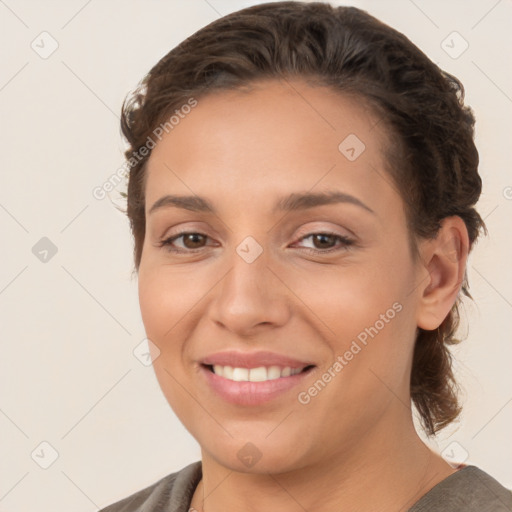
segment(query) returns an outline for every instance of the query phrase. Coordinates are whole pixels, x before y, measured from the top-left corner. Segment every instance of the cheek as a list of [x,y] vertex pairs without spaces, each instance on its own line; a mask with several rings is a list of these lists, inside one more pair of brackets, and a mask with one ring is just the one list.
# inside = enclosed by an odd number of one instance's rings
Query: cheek
[[172,335],[174,325],[185,316],[192,306],[198,292],[194,293],[194,288],[191,284],[191,280],[182,273],[171,273],[168,268],[157,266],[150,267],[141,265],[139,272],[138,285],[139,302],[142,318],[148,337],[154,336],[156,342],[163,341]]
[[328,340],[332,361],[338,356],[347,354],[347,370],[342,373],[356,377],[358,381],[362,378],[375,380],[375,376],[368,370],[374,369],[376,374],[395,382],[401,381],[411,356],[415,330],[414,306],[410,292],[414,284],[414,270],[405,250],[399,251],[396,245],[396,254],[386,248],[379,254],[373,253],[371,259],[363,265],[351,265],[334,272],[317,273],[301,283],[295,293],[304,300],[310,310],[322,321],[317,324]]
[[169,373],[176,376],[181,382],[190,377],[187,373],[190,369],[192,345],[189,341],[192,334],[199,324],[204,313],[205,298],[213,287],[217,273],[211,279],[206,276],[200,277],[201,273],[197,271],[194,279],[194,272],[186,272],[181,269],[163,264],[150,264],[147,262],[139,268],[138,290],[141,315],[147,337],[158,347],[159,355],[153,362],[154,370],[165,394],[169,397],[175,387],[179,385],[170,377]]
[[[350,264],[337,268],[330,266],[323,269],[319,267],[312,272],[290,277],[291,286],[295,294],[323,324],[322,332],[326,332],[328,338],[345,339],[355,336],[367,327],[371,326],[397,302],[402,303],[405,299],[404,289],[410,290],[408,264],[386,254],[378,255],[372,254],[371,259],[363,264]],[[388,316],[393,315],[393,309]]]
[[185,380],[182,364],[182,357],[183,345],[180,339],[183,335],[181,331],[183,321],[191,307],[185,299],[184,295],[187,291],[182,278],[178,275],[172,276],[166,275],[165,267],[156,265],[151,267],[147,264],[141,264],[138,276],[138,287],[139,301],[142,319],[147,337],[157,346],[158,356],[154,358],[152,366],[163,393],[174,411],[179,412],[186,411],[190,404],[187,399],[187,395],[182,392],[179,383]]
[[165,287],[154,271],[146,270],[141,267],[139,273],[138,286],[139,302],[142,318],[148,337],[160,346],[160,342],[165,332],[165,323],[169,329],[167,320],[172,320],[169,316],[174,309],[169,310],[167,307],[168,293],[164,293]]

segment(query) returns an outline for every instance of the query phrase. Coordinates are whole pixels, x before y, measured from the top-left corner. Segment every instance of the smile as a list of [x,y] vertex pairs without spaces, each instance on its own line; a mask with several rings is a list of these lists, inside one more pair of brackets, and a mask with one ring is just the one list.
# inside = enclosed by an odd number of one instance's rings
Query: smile
[[247,368],[227,366],[217,365],[213,365],[209,367],[215,374],[226,379],[237,382],[247,381],[252,382],[263,382],[291,376],[301,373],[305,369],[304,367],[294,368],[287,366],[286,367],[272,366],[267,367],[263,366],[252,368]]
[[317,366],[306,359],[301,360],[284,355],[266,351],[251,352],[228,351],[211,354],[198,362],[201,376],[209,391],[225,402],[240,406],[258,406],[275,400],[298,388],[304,388],[303,382]]

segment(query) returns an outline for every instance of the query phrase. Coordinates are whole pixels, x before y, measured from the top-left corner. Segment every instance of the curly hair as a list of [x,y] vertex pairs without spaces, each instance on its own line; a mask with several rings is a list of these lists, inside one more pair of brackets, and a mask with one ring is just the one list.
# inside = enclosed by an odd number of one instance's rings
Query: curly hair
[[[214,91],[243,88],[263,79],[301,78],[365,100],[388,126],[390,145],[385,149],[386,167],[404,202],[412,254],[418,258],[417,240],[436,237],[443,218],[456,215],[462,218],[468,231],[470,249],[482,230],[487,233],[484,222],[474,207],[481,193],[482,184],[478,171],[479,156],[474,143],[474,117],[470,108],[464,105],[464,89],[458,79],[438,67],[404,35],[363,11],[353,7],[334,7],[327,3],[286,1],[256,5],[224,16],[196,32],[173,49],[155,65],[125,100],[122,110],[121,129],[130,146],[125,155],[130,168],[126,198],[128,215],[134,240],[135,271],[139,270],[145,233],[145,168],[151,153],[148,142],[158,126],[192,98],[198,98]],[[461,411],[449,346],[460,341],[454,337],[460,320],[459,307],[462,298],[460,293],[451,310],[438,328],[432,331],[417,329],[410,383],[410,394],[427,435],[432,436],[458,417]],[[461,288],[463,294],[471,298],[466,272]]]

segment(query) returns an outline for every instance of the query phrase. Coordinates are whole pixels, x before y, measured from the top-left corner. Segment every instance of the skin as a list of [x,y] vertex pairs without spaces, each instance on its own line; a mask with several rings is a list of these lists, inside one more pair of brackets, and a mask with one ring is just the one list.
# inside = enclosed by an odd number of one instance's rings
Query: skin
[[[198,99],[198,105],[156,145],[148,162],[146,190],[146,232],[138,278],[141,312],[147,335],[161,352],[153,364],[161,388],[173,410],[202,447],[203,478],[191,503],[196,510],[297,511],[405,511],[432,487],[456,471],[431,450],[418,437],[411,418],[409,382],[416,328],[436,329],[449,312],[460,289],[467,257],[468,235],[460,217],[445,218],[437,239],[419,242],[420,259],[414,260],[410,252],[403,202],[385,169],[383,153],[387,140],[384,123],[358,100],[301,81],[267,81],[256,83],[250,91],[218,92]],[[245,407],[224,402],[201,378],[198,360],[210,353],[230,349],[243,351],[270,350],[312,362],[317,366],[302,385],[261,406]],[[396,302],[403,308],[308,404],[298,403],[297,392],[307,390],[348,348],[357,335],[373,324]],[[276,200],[293,192],[318,192],[338,190],[356,197],[375,212],[350,203],[324,205],[299,211],[271,213]],[[170,206],[148,213],[152,205],[164,194],[195,195],[207,198],[217,209],[217,214],[194,212]],[[349,161],[337,147],[350,134],[355,134],[367,147],[355,161]],[[254,238],[264,251],[254,262],[248,264],[235,250],[248,235]],[[178,238],[173,244],[184,251],[199,247],[199,252],[175,254],[158,242],[181,231],[200,233],[208,238]],[[262,458],[249,468],[236,456],[247,442],[254,444]],[[346,248],[334,236],[323,241],[307,235],[326,231],[355,240]],[[311,254],[306,248],[324,250],[338,246],[338,252]]]

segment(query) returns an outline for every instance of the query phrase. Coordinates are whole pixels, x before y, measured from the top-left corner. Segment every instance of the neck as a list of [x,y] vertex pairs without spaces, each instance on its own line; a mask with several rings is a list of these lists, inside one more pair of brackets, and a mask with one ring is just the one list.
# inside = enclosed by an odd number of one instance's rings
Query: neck
[[273,474],[241,473],[224,467],[203,451],[202,462],[203,478],[194,495],[191,506],[199,512],[219,512],[229,510],[245,510],[249,512],[259,512],[277,508],[282,512],[294,512],[301,510],[320,512],[346,509],[359,512],[379,511],[386,512],[406,511],[434,486],[455,472],[443,459],[424,444],[418,436],[410,419],[399,428],[373,429],[364,434],[353,446],[332,454],[329,459],[283,473]]

